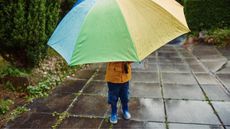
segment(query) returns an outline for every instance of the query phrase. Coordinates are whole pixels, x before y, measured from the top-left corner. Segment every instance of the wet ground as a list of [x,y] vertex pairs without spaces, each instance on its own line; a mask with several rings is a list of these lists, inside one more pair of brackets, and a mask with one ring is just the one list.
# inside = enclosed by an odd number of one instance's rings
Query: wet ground
[[[79,71],[76,77],[67,79],[62,85],[55,89],[51,95],[47,98],[39,99],[36,100],[28,106],[31,110],[13,121],[8,123],[5,128],[51,128],[55,126],[58,128],[93,129],[170,129],[230,129],[230,67],[228,51],[217,50],[215,47],[202,45],[192,47],[188,50],[178,46],[167,45],[152,54],[146,59],[140,63],[133,64],[133,77],[130,84],[131,97],[130,100],[130,111],[132,116],[131,120],[123,120],[119,110],[119,121],[117,125],[112,125],[107,121],[110,113],[109,107],[107,104],[107,87],[104,81],[105,69],[105,64],[101,64],[95,65],[86,70]],[[64,117],[66,112],[68,117]]]

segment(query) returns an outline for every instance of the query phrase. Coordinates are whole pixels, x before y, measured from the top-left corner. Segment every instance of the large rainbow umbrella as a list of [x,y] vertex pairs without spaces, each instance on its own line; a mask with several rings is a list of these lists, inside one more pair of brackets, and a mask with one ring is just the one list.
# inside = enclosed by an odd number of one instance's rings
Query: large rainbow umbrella
[[47,44],[57,51],[67,62],[71,66],[79,64],[93,63],[106,62],[127,61],[137,62],[142,60],[150,54],[173,39],[190,31],[187,25],[182,6],[174,0],[80,0],[63,19],[58,26],[49,40]]

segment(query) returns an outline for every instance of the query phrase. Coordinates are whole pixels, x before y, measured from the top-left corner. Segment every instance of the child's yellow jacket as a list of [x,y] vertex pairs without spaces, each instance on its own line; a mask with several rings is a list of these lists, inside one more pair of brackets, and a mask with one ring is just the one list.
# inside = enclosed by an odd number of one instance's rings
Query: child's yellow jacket
[[[130,79],[131,81],[131,63],[127,62],[111,62],[112,63],[108,63],[107,66],[106,72],[105,81],[113,83],[124,83],[129,81]],[[128,73],[125,73],[125,71],[124,67],[125,63],[128,65]]]

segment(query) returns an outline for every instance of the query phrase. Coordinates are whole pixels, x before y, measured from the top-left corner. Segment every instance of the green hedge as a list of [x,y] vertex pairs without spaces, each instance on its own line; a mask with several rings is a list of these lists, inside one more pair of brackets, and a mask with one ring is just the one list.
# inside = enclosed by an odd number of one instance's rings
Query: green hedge
[[221,28],[230,27],[230,0],[184,0],[183,2],[185,9],[185,13],[190,29],[194,31],[197,31],[205,29],[207,30],[208,29]]
[[24,67],[32,67],[38,64],[40,60],[44,58],[46,54],[47,47],[47,39],[51,34],[55,27],[59,19],[60,6],[60,2],[57,0],[5,0],[0,2],[0,9],[1,7],[0,14],[1,19],[0,22],[0,53],[3,58],[13,64],[17,66]]

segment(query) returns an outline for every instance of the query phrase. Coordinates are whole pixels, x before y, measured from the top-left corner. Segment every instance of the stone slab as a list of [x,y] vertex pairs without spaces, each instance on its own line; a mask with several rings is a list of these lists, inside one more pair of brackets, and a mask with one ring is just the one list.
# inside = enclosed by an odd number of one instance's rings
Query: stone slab
[[134,97],[150,98],[162,98],[161,94],[161,90],[160,85],[159,83],[137,83],[139,82],[134,83],[136,82],[132,83],[132,81],[130,87],[131,95],[129,96]]
[[209,99],[209,100],[214,101],[212,100],[217,101],[217,100],[220,101],[230,101],[230,94],[222,87],[224,86],[218,85],[202,85],[202,87]]
[[219,74],[230,74],[230,61],[227,61],[229,62],[222,67],[224,68],[222,68],[218,71],[216,72]]
[[165,117],[164,113],[164,109],[163,100],[161,99],[154,99],[136,98],[131,98],[129,104],[129,106],[132,117],[131,119],[133,120],[142,121],[158,121],[163,122]]
[[97,73],[93,79],[93,80],[97,80],[104,81],[105,80],[105,76],[106,72],[105,71],[101,71]]
[[143,129],[145,125],[144,122],[137,121],[131,120],[129,120],[119,119],[117,124],[113,125],[109,123],[111,122],[107,121],[103,121],[102,125],[100,129]]
[[195,58],[191,57],[193,58],[184,58],[185,61],[189,64],[195,65],[199,65],[199,61]]
[[216,72],[224,66],[225,63],[226,65],[227,59],[225,58],[223,59],[218,59],[214,60],[202,61],[203,64],[211,71],[215,73]]
[[102,95],[106,96],[108,92],[108,90],[107,83],[103,81],[91,81],[84,90],[83,93],[91,94]]
[[152,64],[156,64],[157,63],[157,59],[155,58],[147,58],[146,61],[147,59],[147,63]]
[[141,71],[146,69],[146,65],[148,61],[145,59],[144,60],[140,62],[136,62],[131,64],[132,70],[133,71]]
[[228,90],[230,93],[230,74],[217,74],[217,75],[222,82]]
[[164,84],[163,87],[164,94],[164,98],[171,99],[190,99],[203,100],[205,99],[203,94],[199,86],[197,85],[182,85],[176,84],[178,85],[174,84]]
[[73,105],[70,110],[69,113],[74,115],[93,116],[103,117],[107,110],[108,110],[107,97],[91,95],[80,95],[78,99]]
[[195,75],[199,83],[199,84],[204,85],[216,85],[220,84],[215,77],[216,76],[209,75],[211,74],[201,73],[195,73]]
[[61,85],[54,89],[52,93],[62,94],[65,93],[69,94],[74,93],[76,93],[82,89],[85,84],[86,84],[87,80],[67,80],[63,82],[62,85]]
[[97,70],[81,70],[77,72],[75,78],[80,79],[84,79],[88,80],[95,72]]
[[146,58],[150,58],[148,57],[152,58],[156,57],[157,53],[156,51],[152,53]]
[[147,60],[146,62],[136,63],[135,62],[132,66],[132,71],[137,72],[157,72],[158,71],[157,64],[151,64],[147,63]]
[[224,129],[222,126],[218,125],[204,125],[190,124],[178,124],[170,123],[169,125],[169,129]]
[[226,125],[230,126],[230,102],[212,102],[213,105],[215,109],[220,117],[220,118],[224,124],[225,125]]
[[165,58],[178,58],[179,56],[177,52],[176,51],[172,52],[165,52],[159,51],[158,53],[158,57]]
[[159,79],[158,74],[157,72],[134,72],[133,70],[132,75],[132,81],[134,82],[138,82],[153,83],[159,83]]
[[185,64],[186,62],[180,58],[163,58],[159,57],[158,60],[160,64],[172,63],[173,64]]
[[219,52],[221,52],[223,56],[224,56],[229,59],[227,60],[230,60],[230,46],[229,46],[222,48],[218,48]]
[[58,129],[96,129],[98,128],[100,124],[103,119],[96,118],[92,118],[78,117],[70,117],[72,116],[69,117],[64,120],[63,121],[58,127]]
[[157,64],[149,64],[149,63],[145,65],[145,70],[142,71],[144,72],[158,72],[158,68]]
[[161,52],[167,51],[165,52],[170,51],[175,51],[177,50],[173,47],[175,46],[169,46],[165,45],[167,46],[163,46],[156,51]]
[[46,98],[43,98],[35,99],[32,104],[31,102],[28,106],[28,108],[29,108],[35,112],[48,112],[46,113],[58,112],[60,113],[65,111],[71,103],[76,96],[73,94],[58,94],[54,93],[52,94]]
[[188,100],[190,101],[178,100],[166,100],[166,109],[168,117],[168,121],[171,122],[186,123],[205,124],[209,124],[220,125],[220,123],[217,117],[214,113],[211,107],[207,102],[203,101],[194,101]]
[[26,129],[36,129],[41,128],[39,129],[51,128],[52,125],[54,125],[57,119],[57,118],[53,116],[50,114],[34,113],[31,112],[27,112],[25,113],[21,116],[17,118],[13,121],[8,123],[8,126],[7,124],[6,129],[17,129],[21,128]]
[[144,129],[166,129],[165,123],[161,123],[151,122],[147,122]]
[[184,85],[189,84],[187,85],[192,84],[197,84],[196,80],[195,79],[192,74],[188,73],[162,73],[162,78],[163,84],[186,84]]
[[196,65],[190,64],[192,65],[189,65],[191,70],[195,73],[208,73],[208,70],[206,69],[201,65]]
[[195,56],[191,53],[187,51],[180,51],[180,53],[184,58],[188,58],[193,57]]
[[188,66],[186,65],[182,65],[178,64],[180,65],[170,64],[159,64],[160,71],[163,72],[167,72],[182,73],[190,73],[191,72]]

